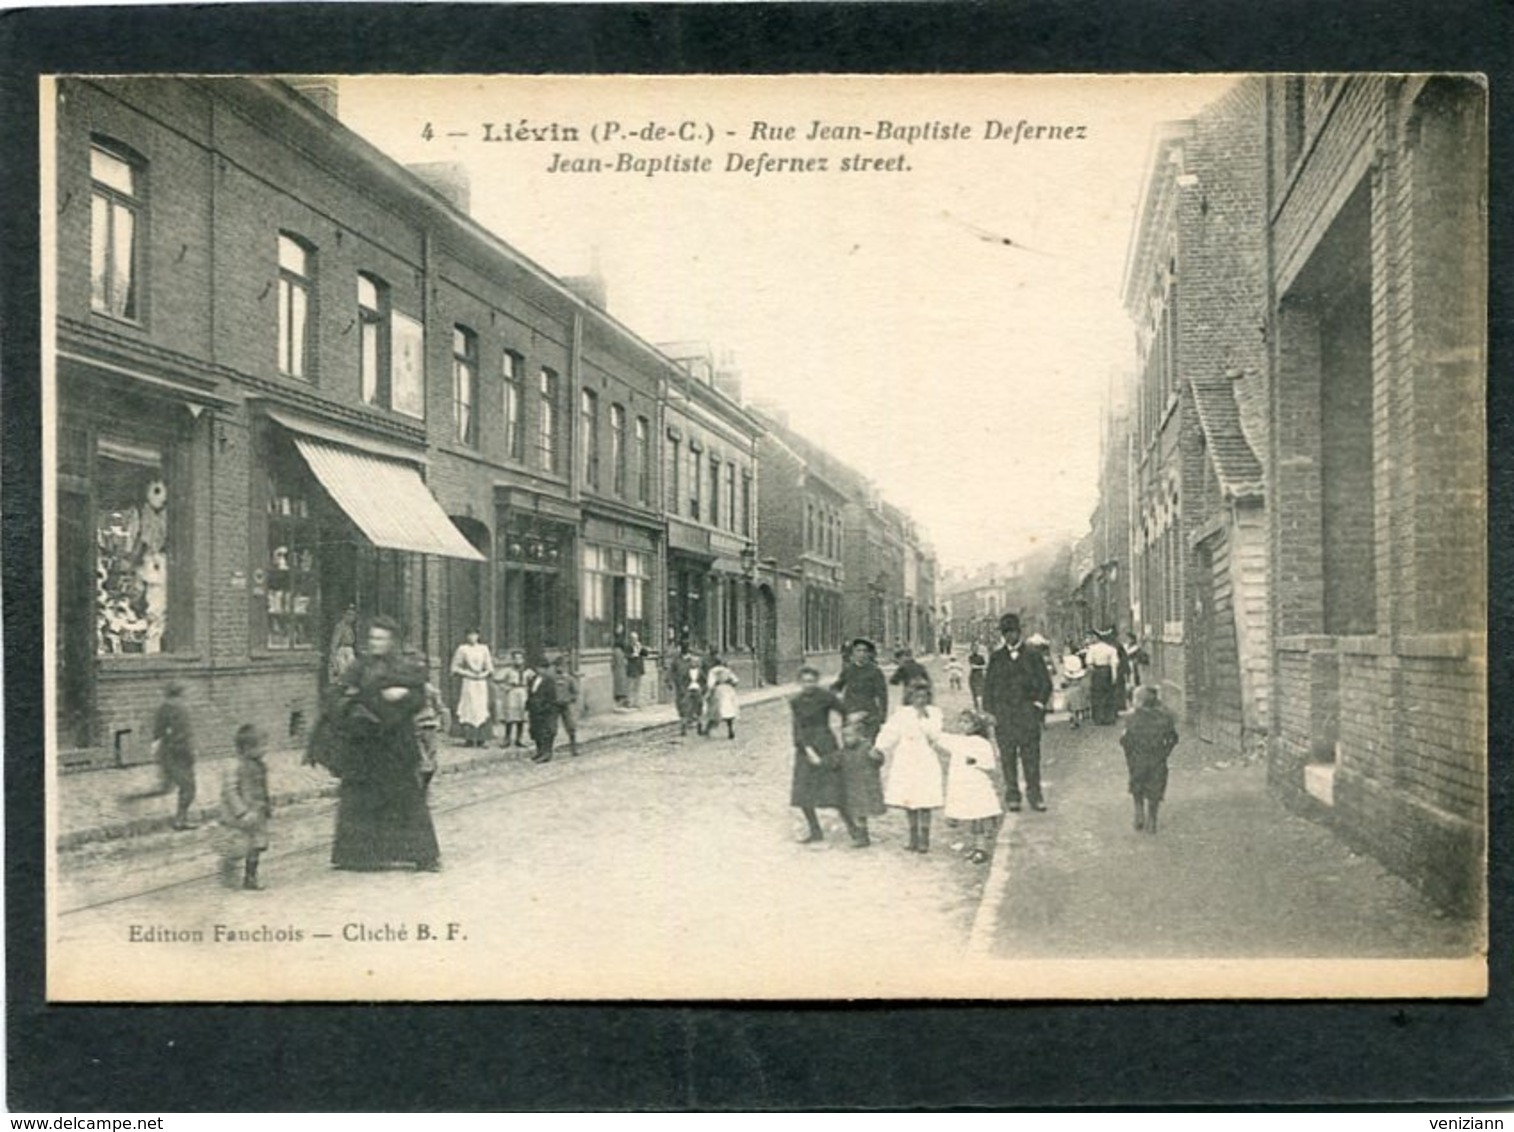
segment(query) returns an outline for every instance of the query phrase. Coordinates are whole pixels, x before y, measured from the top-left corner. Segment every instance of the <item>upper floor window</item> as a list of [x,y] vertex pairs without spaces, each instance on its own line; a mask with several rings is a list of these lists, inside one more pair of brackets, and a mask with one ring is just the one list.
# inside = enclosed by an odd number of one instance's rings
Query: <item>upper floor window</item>
[[91,252],[92,306],[94,310],[119,318],[136,320],[139,312],[138,233],[141,205],[140,162],[132,160],[120,153],[96,144],[91,148]]
[[609,419],[610,423],[612,490],[615,495],[624,497],[626,493],[625,409],[622,405],[613,404],[610,409]]
[[816,511],[813,503],[807,503],[806,508],[805,541],[804,543],[806,551],[813,551],[816,546]]
[[677,515],[681,508],[680,474],[681,460],[681,445],[679,441],[670,437],[667,441],[666,452],[665,487],[666,496],[665,500],[666,512]]
[[688,453],[687,472],[688,514],[690,518],[697,520],[701,518],[701,482],[702,478],[700,453],[691,439]]
[[585,388],[581,393],[581,417],[582,481],[589,489],[598,490],[600,486],[599,421],[599,394]]
[[459,443],[476,447],[477,441],[476,387],[477,383],[477,336],[473,331],[458,324],[453,330],[453,378],[454,436]]
[[280,233],[278,240],[279,280],[278,285],[278,364],[280,373],[301,378],[310,376],[312,320],[310,314],[314,266],[314,252],[308,245],[291,235]]
[[753,534],[752,523],[752,476],[750,471],[743,471],[742,478],[742,508],[741,531],[746,537],[751,538]]
[[359,337],[359,361],[361,396],[364,403],[388,407],[391,401],[389,350],[389,297],[387,285],[375,277],[360,273],[357,278]]
[[734,532],[738,529],[737,514],[737,468],[734,463],[727,466],[724,486],[725,490],[725,508],[724,515],[727,528]]
[[540,469],[556,473],[559,469],[559,450],[557,425],[559,378],[554,371],[543,367],[539,376],[538,457]]
[[649,440],[650,426],[649,418],[638,416],[635,423],[635,432],[636,500],[643,505],[649,504],[652,478],[651,453]]
[[501,370],[503,382],[502,404],[503,414],[503,430],[506,458],[519,461],[523,455],[523,393],[521,379],[522,358],[508,350],[503,353]]
[[720,522],[721,498],[721,461],[717,456],[711,455],[709,462],[709,470],[708,523],[718,526]]

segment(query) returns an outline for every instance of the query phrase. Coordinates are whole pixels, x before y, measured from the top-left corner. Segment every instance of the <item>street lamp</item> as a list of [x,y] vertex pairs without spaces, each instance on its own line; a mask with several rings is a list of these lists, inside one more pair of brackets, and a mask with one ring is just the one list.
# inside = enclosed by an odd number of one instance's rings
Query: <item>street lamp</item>
[[757,651],[755,616],[752,587],[756,574],[757,557],[755,545],[748,542],[740,552],[740,561],[742,573],[747,583],[745,598],[746,613],[745,625],[753,677],[753,683],[760,686],[762,682],[762,674],[759,670]]

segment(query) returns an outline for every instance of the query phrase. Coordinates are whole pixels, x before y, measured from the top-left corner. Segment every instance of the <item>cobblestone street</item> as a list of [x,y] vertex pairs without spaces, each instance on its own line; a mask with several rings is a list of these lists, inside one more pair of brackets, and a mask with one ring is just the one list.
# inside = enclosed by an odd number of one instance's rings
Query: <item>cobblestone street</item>
[[[83,963],[96,946],[126,942],[132,924],[205,932],[205,943],[138,943],[141,964],[111,977],[123,998],[170,963],[183,995],[268,995],[275,987],[292,997],[422,995],[430,997],[689,996],[834,996],[924,993],[958,969],[987,870],[959,859],[948,843],[928,858],[902,852],[903,819],[880,818],[873,848],[854,851],[833,816],[824,845],[801,846],[802,820],[787,806],[791,756],[787,708],[775,702],[747,710],[735,740],[651,735],[541,768],[506,762],[485,773],[441,776],[433,787],[433,807],[447,867],[440,875],[334,873],[326,863],[331,802],[295,806],[277,817],[262,893],[226,892],[215,883],[209,831],[97,844],[65,856],[58,957]],[[211,948],[217,923],[236,929],[291,928],[304,933],[300,943],[231,943]],[[408,928],[406,942],[347,942],[357,926]],[[444,936],[448,922],[459,924],[454,942],[415,942],[417,922]],[[248,985],[259,954],[266,959],[262,986]],[[217,958],[235,947],[237,964]]]

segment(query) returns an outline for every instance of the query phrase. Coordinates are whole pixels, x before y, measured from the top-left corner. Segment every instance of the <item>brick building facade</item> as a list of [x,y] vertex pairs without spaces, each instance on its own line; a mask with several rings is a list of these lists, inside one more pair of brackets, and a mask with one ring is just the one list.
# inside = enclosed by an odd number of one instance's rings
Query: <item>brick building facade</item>
[[[468,218],[466,186],[447,168],[406,171],[338,123],[330,97],[320,105],[276,80],[66,79],[56,85],[55,217],[57,250],[54,587],[57,609],[54,715],[64,766],[118,765],[150,759],[147,726],[164,683],[182,682],[208,755],[227,751],[236,724],[255,721],[277,742],[298,742],[313,718],[343,610],[394,616],[445,686],[451,650],[473,626],[497,649],[521,648],[536,660],[577,651],[591,708],[609,705],[610,643],[621,628],[654,645],[663,638],[667,542],[661,477],[666,397],[688,374],[564,282],[553,277]],[[753,432],[748,428],[731,446],[749,483]]]
[[1137,329],[1137,367],[1130,408],[1131,447],[1132,619],[1152,662],[1145,679],[1160,686],[1164,698],[1205,741],[1258,745],[1267,728],[1268,699],[1265,486],[1260,453],[1266,453],[1265,385],[1266,231],[1264,218],[1263,83],[1245,79],[1190,121],[1169,124],[1159,133],[1127,266],[1125,301]]
[[1266,129],[1269,176],[1271,406],[1270,461],[1276,507],[1270,527],[1274,588],[1272,781],[1285,800],[1323,808],[1336,828],[1453,908],[1474,908],[1483,892],[1487,792],[1485,411],[1486,319],[1486,90],[1473,81],[1454,77],[1321,77],[1268,79]]

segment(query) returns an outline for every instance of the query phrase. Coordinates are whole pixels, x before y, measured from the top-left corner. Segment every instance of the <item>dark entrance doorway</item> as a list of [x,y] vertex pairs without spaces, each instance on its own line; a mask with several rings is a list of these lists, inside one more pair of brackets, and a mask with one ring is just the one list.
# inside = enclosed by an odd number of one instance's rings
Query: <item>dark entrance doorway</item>
[[778,660],[778,629],[775,594],[770,586],[763,584],[758,589],[758,642],[760,670],[763,681],[770,686],[779,683]]

